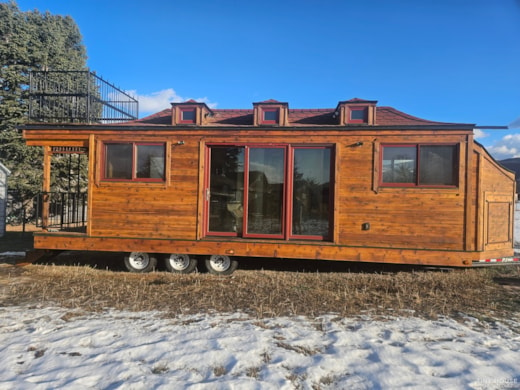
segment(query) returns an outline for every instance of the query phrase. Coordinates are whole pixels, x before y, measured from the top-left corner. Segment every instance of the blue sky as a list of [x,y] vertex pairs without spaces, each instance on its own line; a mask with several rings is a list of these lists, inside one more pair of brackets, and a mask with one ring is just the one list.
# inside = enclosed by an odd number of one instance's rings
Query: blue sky
[[36,9],[62,15],[70,15],[78,24],[88,52],[88,66],[110,82],[137,95],[140,102],[140,117],[167,108],[170,102],[195,98],[218,108],[252,108],[252,103],[272,98],[288,102],[291,108],[334,108],[338,101],[356,97],[378,101],[378,105],[391,106],[415,116],[439,121],[511,126],[508,130],[477,130],[478,140],[498,159],[520,156],[520,0],[267,0],[261,1],[235,0],[147,0],[17,0],[22,11]]

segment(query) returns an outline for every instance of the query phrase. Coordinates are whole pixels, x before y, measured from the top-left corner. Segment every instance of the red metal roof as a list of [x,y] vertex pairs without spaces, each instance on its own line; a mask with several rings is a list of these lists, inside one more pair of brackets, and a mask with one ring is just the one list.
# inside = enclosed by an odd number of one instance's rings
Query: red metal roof
[[[387,106],[376,107],[375,126],[408,126],[421,125],[425,126],[454,125],[471,125],[467,124],[432,121],[416,117]],[[336,111],[336,108],[326,108],[314,109],[288,109],[288,116],[289,126],[338,126],[337,118],[333,116]],[[253,125],[253,109],[212,109],[212,116],[208,117],[207,126],[249,126]],[[165,109],[165,110],[135,121],[127,123],[137,125],[171,125],[171,109]],[[356,98],[346,101],[350,103],[363,102],[368,102],[368,101]],[[272,98],[265,103],[276,102]]]

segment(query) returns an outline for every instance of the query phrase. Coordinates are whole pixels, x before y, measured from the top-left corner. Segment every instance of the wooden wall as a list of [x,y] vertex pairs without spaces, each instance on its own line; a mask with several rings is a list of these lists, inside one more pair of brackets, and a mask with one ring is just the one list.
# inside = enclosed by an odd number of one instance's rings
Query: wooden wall
[[474,226],[475,244],[477,250],[484,251],[492,251],[508,249],[513,253],[513,232],[515,193],[515,174],[503,168],[481,146],[477,145],[473,156],[475,189],[474,218],[476,222]]
[[[442,134],[442,142],[461,143],[459,188],[430,189],[418,188],[379,188],[374,172],[379,144],[403,142],[403,132],[389,131],[385,134],[361,132],[315,132],[310,136],[294,131],[242,131],[232,132],[207,132],[194,131],[190,133],[161,135],[156,132],[149,137],[139,137],[139,140],[168,141],[171,160],[167,185],[144,183],[108,183],[99,181],[99,172],[93,172],[95,185],[91,197],[90,234],[96,236],[158,238],[168,238],[194,240],[201,238],[202,228],[203,158],[204,143],[232,142],[303,143],[336,144],[336,152],[334,232],[334,243],[341,245],[382,248],[386,247],[401,248],[451,250],[463,250],[465,235],[466,176],[464,172],[466,155],[465,148],[466,134]],[[405,135],[406,143],[427,142],[439,142],[439,133],[423,135],[417,132],[410,131]],[[118,134],[118,140],[137,140],[130,134]],[[103,138],[113,140],[113,136],[101,135],[96,137],[98,149]],[[370,223],[370,230],[362,230],[362,223]],[[101,157],[98,150],[94,154],[96,161]],[[177,144],[182,139],[183,145]]]
[[[167,141],[168,150],[166,156],[169,166],[166,170],[167,178],[166,183],[130,183],[104,182],[99,179],[100,144],[105,137],[98,137],[97,148],[95,156],[97,162],[93,178],[95,183],[92,190],[90,209],[90,234],[99,236],[155,238],[196,239],[198,209],[199,151],[198,138],[193,138],[182,145],[178,145],[176,139],[169,137],[155,137],[139,139],[146,141]],[[121,135],[118,140],[135,141],[135,137],[128,135]]]
[[[379,135],[376,140],[369,138],[363,139],[363,146],[358,148],[349,147],[351,140],[342,141],[341,172],[338,179],[338,214],[339,242],[343,244],[377,247],[432,249],[447,249],[462,250],[464,241],[465,174],[464,176],[465,158],[464,146],[465,135],[443,136],[442,142],[461,143],[460,159],[461,163],[459,188],[400,188],[378,187],[379,176],[374,174],[374,164],[379,164],[378,144],[383,143],[400,143],[439,142],[440,137],[423,136],[410,132],[410,134],[390,134],[383,136]],[[370,230],[365,231],[360,228],[363,223],[370,223]]]

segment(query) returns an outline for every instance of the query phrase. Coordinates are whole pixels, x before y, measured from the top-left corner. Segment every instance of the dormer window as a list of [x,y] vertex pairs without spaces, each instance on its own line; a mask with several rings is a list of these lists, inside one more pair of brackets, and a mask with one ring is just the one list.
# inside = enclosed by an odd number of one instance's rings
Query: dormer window
[[366,100],[355,98],[347,101],[340,101],[335,111],[334,118],[337,118],[338,123],[340,126],[349,125],[355,125],[359,124],[372,125],[376,125],[376,107],[377,101]]
[[350,113],[348,123],[367,123],[368,121],[368,107],[364,106],[366,107],[360,106],[362,107],[350,107]]
[[192,107],[188,107],[190,108],[181,108],[180,113],[180,123],[192,124],[196,123],[196,109]]
[[278,124],[279,122],[279,108],[263,108],[262,113],[262,124]]
[[288,103],[280,102],[276,100],[271,99],[265,101],[253,103],[254,111],[254,117],[253,122],[254,126],[267,125],[288,126]]
[[172,107],[172,116],[171,114],[172,121],[172,125],[193,125],[202,126],[207,124],[207,118],[212,116],[214,114],[211,110],[206,104],[202,102],[198,102],[192,99],[185,102],[179,102],[171,103]]

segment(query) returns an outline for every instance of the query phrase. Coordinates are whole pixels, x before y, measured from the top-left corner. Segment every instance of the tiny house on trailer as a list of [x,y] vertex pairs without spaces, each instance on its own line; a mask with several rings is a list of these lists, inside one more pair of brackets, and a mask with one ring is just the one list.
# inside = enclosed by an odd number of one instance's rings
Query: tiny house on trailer
[[290,109],[288,103],[271,100],[253,103],[252,109],[214,109],[193,100],[172,104],[170,108],[145,118],[120,124],[30,124],[23,126],[27,145],[40,146],[44,149],[44,194],[51,194],[52,155],[63,153],[83,154],[88,159],[87,222],[83,231],[68,231],[50,225],[49,196],[43,198],[42,231],[33,235],[36,250],[126,251],[125,264],[131,272],[150,272],[161,260],[171,272],[188,273],[203,263],[211,273],[229,274],[236,268],[238,260],[252,257],[305,259],[466,267],[490,261],[513,261],[513,226],[515,175],[496,162],[484,148],[473,139],[474,124],[445,123],[421,119],[389,107],[378,106],[376,101],[356,99],[340,102],[332,109]]

